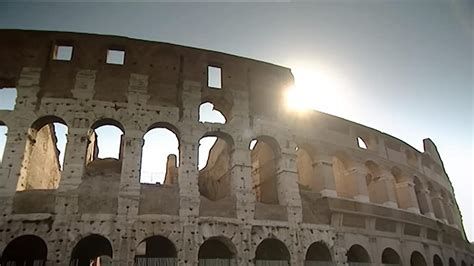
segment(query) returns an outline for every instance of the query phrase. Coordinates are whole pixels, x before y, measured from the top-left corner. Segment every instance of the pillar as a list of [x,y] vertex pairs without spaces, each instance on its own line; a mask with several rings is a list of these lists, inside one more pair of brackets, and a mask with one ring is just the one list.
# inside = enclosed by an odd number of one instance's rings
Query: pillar
[[355,167],[350,170],[349,170],[347,174],[347,178],[350,178],[351,180],[350,184],[352,185],[354,194],[354,199],[361,202],[369,202],[369,197],[368,190],[366,182],[366,172],[364,168],[362,167]]
[[178,178],[180,201],[180,211],[179,209],[180,216],[199,216],[200,199],[200,195],[198,187],[198,168],[197,164],[198,148],[198,139],[190,135],[181,135],[180,144],[180,165],[178,169]]
[[432,203],[430,199],[430,193],[428,189],[421,189],[421,190],[416,192],[421,213],[431,218],[435,218],[435,215],[434,215]]
[[315,187],[320,194],[324,197],[337,197],[337,195],[335,183],[335,179],[333,171],[332,158],[329,156],[317,156],[314,160],[313,164],[314,182]]
[[[280,205],[283,205],[287,207],[288,221],[291,229],[292,224],[300,223],[302,220],[302,205],[297,182],[298,178],[297,170],[296,165],[296,154],[287,152],[282,149],[282,153],[279,161],[277,173],[277,184],[278,196]],[[291,146],[288,150],[291,150]]]
[[235,144],[234,149],[231,155],[231,191],[236,200],[236,207],[237,217],[242,221],[248,221],[253,219],[255,207],[255,194],[253,193],[251,176],[251,166],[250,151],[245,143],[240,142]]
[[414,188],[414,184],[413,182],[408,180],[404,180],[395,184],[396,190],[397,199],[399,207],[399,208],[408,210],[409,211],[415,213],[420,213],[420,208],[419,208],[415,190]]

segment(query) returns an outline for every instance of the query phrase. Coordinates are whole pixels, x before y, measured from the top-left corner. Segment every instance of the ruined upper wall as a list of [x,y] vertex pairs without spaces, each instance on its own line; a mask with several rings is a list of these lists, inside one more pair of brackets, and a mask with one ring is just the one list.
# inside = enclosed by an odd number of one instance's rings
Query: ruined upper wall
[[[251,111],[256,114],[272,114],[277,112],[283,89],[293,83],[293,77],[289,69],[253,60],[216,52],[164,43],[139,40],[122,37],[76,33],[16,30],[0,30],[1,41],[0,48],[0,87],[16,87],[21,71],[23,67],[42,68],[39,97],[73,98],[74,81],[79,70],[92,70],[96,71],[94,100],[114,102],[127,102],[130,73],[148,75],[148,104],[179,107],[183,80],[194,81],[207,86],[207,66],[219,66],[222,70],[222,90],[209,90],[203,85],[202,100],[212,99],[222,105],[232,106],[232,91],[244,91],[249,93]],[[53,60],[54,45],[74,46],[71,61]],[[123,65],[106,64],[106,58],[108,49],[125,51],[125,60]]]

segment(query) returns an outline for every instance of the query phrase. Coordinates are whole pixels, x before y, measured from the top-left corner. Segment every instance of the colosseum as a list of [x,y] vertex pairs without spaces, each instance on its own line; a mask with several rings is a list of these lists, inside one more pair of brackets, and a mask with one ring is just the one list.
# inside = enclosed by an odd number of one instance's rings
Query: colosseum
[[[290,110],[284,102],[284,95],[294,82],[291,69],[223,53],[163,43],[111,36],[76,33],[16,30],[0,30],[0,88],[15,88],[17,95],[14,108],[0,111],[0,124],[8,129],[4,154],[0,169],[0,266],[67,265],[71,266],[108,265],[166,266],[175,265],[257,265],[261,266],[300,265],[474,265],[474,249],[466,237],[452,187],[435,144],[429,138],[423,141],[424,151],[420,152],[397,138],[368,127],[317,111],[311,111],[304,114]],[[145,133],[157,128],[166,129],[176,135],[180,152],[167,156],[165,181],[158,183],[141,183],[140,176]],[[122,131],[118,158],[99,158],[96,129],[104,125],[114,126]],[[225,118],[225,123],[203,122],[200,118],[200,105],[210,102]],[[204,168],[198,169],[199,140],[206,137],[216,137]],[[62,166],[53,124],[67,125],[67,141]],[[211,72],[218,75],[210,80]]]

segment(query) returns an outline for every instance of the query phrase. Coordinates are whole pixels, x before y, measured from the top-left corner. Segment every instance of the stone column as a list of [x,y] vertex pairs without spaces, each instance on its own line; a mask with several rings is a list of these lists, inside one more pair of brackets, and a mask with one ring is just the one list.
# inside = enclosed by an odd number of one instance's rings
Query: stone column
[[255,196],[252,189],[251,170],[251,166],[250,151],[244,143],[240,142],[235,144],[234,149],[231,155],[231,190],[236,200],[236,205],[237,217],[242,221],[249,221],[253,219],[255,207]]
[[[56,213],[66,215],[77,213],[78,209],[78,195],[76,190],[79,186],[81,184],[85,169],[85,157],[88,144],[88,135],[89,129],[84,127],[81,128],[71,127],[68,130],[63,170],[61,174],[61,178],[57,192],[56,199],[56,205],[55,209]],[[81,124],[78,118],[72,124]]]
[[430,193],[428,189],[423,189],[417,192],[417,196],[421,213],[431,218],[435,218],[435,215],[434,215],[432,203],[430,199]]
[[414,184],[413,182],[408,180],[404,180],[395,184],[396,188],[396,193],[399,207],[402,209],[405,209],[411,212],[418,213],[419,215],[420,211],[420,207],[419,209],[416,193],[414,189]]
[[180,144],[180,165],[178,171],[178,178],[180,201],[180,211],[179,209],[180,216],[199,216],[200,200],[200,195],[198,187],[198,168],[197,164],[198,148],[198,139],[190,135],[181,135]]
[[371,191],[376,191],[377,199],[374,199],[376,203],[379,203],[392,208],[398,208],[394,186],[394,181],[392,177],[387,173],[383,173],[377,180],[373,180],[371,186]]
[[448,223],[454,226],[457,226],[454,224],[454,220],[453,213],[454,205],[452,201],[449,198],[445,197],[444,196],[443,201],[444,205],[443,205]]
[[354,195],[354,199],[361,202],[369,202],[369,196],[366,181],[366,172],[364,168],[360,167],[355,167],[351,169],[348,172],[346,177],[351,179],[352,182],[348,182],[353,186]]
[[296,154],[288,152],[292,149],[288,148],[287,152],[282,149],[281,159],[280,157],[277,174],[277,184],[278,196],[280,205],[285,205],[287,208],[288,221],[291,228],[293,223],[294,224],[300,223],[302,220],[302,205],[297,182],[298,178],[297,170],[296,165]]
[[445,210],[444,209],[443,199],[438,191],[432,191],[431,193],[432,205],[435,215],[435,217],[442,220],[446,223],[447,223]]
[[138,211],[140,195],[140,180],[141,158],[143,143],[143,132],[136,130],[128,130],[123,137],[123,147],[122,166],[120,184],[118,202],[118,215],[126,216],[129,219],[138,215]]
[[18,178],[22,175],[22,172],[26,171],[24,164],[24,154],[26,150],[26,144],[28,141],[28,127],[15,127],[8,130],[7,137],[0,175],[0,195],[5,196],[12,196],[15,194],[18,182]]
[[325,156],[321,155],[314,158],[313,166],[314,180],[314,186],[323,197],[337,197],[337,195],[335,183],[335,179],[333,171],[332,158],[329,156]]

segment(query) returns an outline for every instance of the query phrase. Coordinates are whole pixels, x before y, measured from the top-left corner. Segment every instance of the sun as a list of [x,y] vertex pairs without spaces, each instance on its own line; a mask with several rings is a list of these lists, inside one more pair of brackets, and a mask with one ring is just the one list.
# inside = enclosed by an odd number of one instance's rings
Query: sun
[[346,85],[343,79],[326,68],[320,67],[296,67],[292,69],[295,79],[295,85],[287,89],[286,94],[286,102],[289,109],[293,111],[302,112],[309,110],[317,110],[325,112],[333,112],[335,109],[346,108],[343,104],[348,93],[345,91]]

